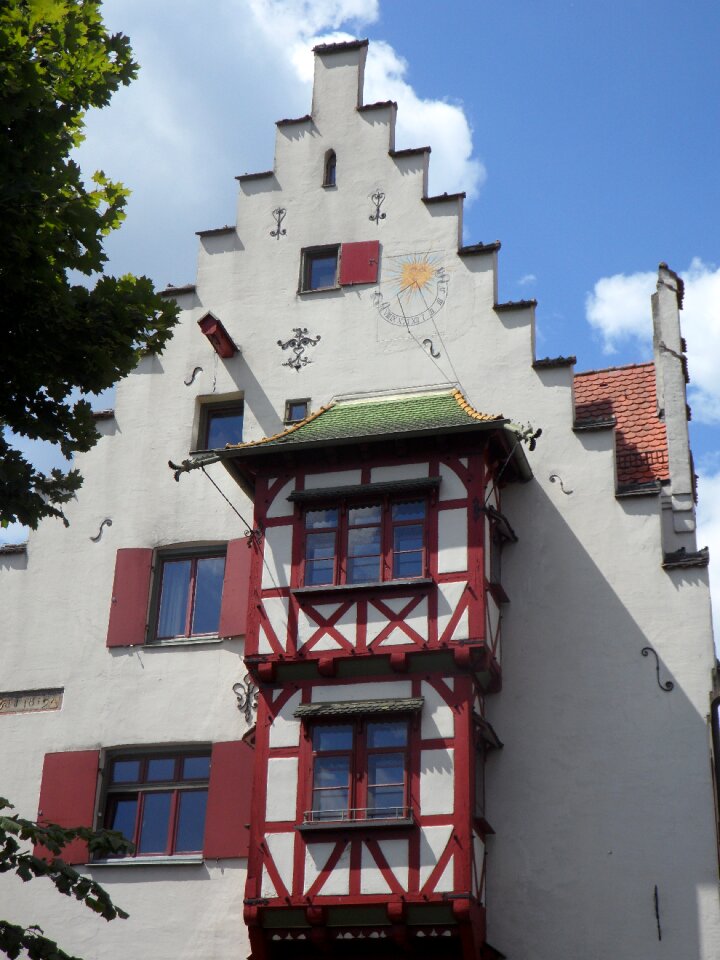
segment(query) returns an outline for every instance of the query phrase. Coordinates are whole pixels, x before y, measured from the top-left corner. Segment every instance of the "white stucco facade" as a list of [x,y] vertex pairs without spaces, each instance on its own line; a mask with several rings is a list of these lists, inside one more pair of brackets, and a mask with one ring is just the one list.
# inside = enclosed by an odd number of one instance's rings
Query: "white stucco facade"
[[[426,201],[428,152],[393,152],[395,104],[361,109],[364,46],[318,53],[311,116],[278,126],[273,173],[240,180],[236,225],[200,235],[196,284],[175,293],[183,314],[164,355],[147,358],[118,386],[114,417],[97,424],[103,436],[91,452],[76,457],[85,485],[66,511],[71,526],[45,520],[23,553],[0,554],[3,660],[0,694],[62,688],[61,709],[0,714],[0,782],[20,813],[35,817],[46,753],[205,745],[240,740],[248,727],[231,688],[244,674],[242,636],[106,647],[117,550],[222,544],[243,537],[246,526],[198,469],[174,481],[167,461],[179,463],[197,447],[202,404],[226,399],[244,401],[244,442],[281,432],[286,400],[309,397],[312,411],[336,398],[459,387],[474,409],[544,431],[528,458],[534,479],[503,489],[501,508],[519,539],[504,549],[502,585],[510,602],[487,602],[488,635],[502,626],[502,691],[486,698],[486,715],[505,746],[488,757],[486,812],[495,834],[475,841],[477,863],[485,856],[488,941],[512,960],[612,957],[627,960],[664,957],[713,960],[720,955],[717,846],[708,719],[713,654],[707,571],[702,562],[662,566],[678,548],[697,557],[684,399],[676,356],[659,351],[658,400],[667,424],[670,479],[654,492],[617,497],[614,428],[574,431],[573,370],[569,364],[535,365],[533,303],[499,309],[497,247],[462,248],[462,197]],[[0,880],[8,920],[39,924],[68,951],[85,957],[236,960],[249,952],[242,917],[246,860],[234,857],[184,864],[123,862],[86,868],[132,916],[108,925],[38,882],[25,885],[5,875]],[[469,568],[465,507],[453,505],[463,491],[459,475],[445,465],[439,495],[444,521],[438,530],[439,624],[448,624],[465,584],[454,575]],[[377,240],[381,243],[378,281],[299,292],[304,249]],[[436,312],[416,323],[388,323],[377,302],[389,302],[394,258],[429,259],[447,278]],[[453,812],[453,749],[437,744],[421,751],[420,807],[434,816]],[[263,588],[291,585],[292,533],[281,521],[292,514],[285,489],[274,499],[265,541]],[[273,757],[266,820],[289,821],[297,814],[297,759]],[[672,271],[661,270],[659,291],[647,315],[659,341],[677,354],[682,345],[668,340],[678,316]],[[427,742],[452,737],[453,712],[432,689],[425,689],[421,725]],[[254,507],[221,462],[205,470],[249,524]],[[219,319],[239,349],[231,359],[221,359],[197,327],[208,311]],[[291,751],[301,736],[292,701],[272,726],[270,747]],[[449,837],[443,825],[424,828],[419,869],[429,875]],[[372,468],[372,483],[428,477],[428,462]],[[316,340],[299,371],[284,364],[293,353],[280,347],[299,328]],[[407,882],[407,840],[390,839],[382,850],[399,883]],[[360,470],[308,475],[306,487],[360,484]],[[383,895],[388,883],[365,850],[361,891]],[[268,622],[277,635],[288,621],[287,601],[279,595],[266,600]],[[341,896],[349,889],[350,860],[339,860],[326,892]],[[423,640],[428,636],[428,610],[419,604],[407,622]],[[325,850],[304,860],[305,884],[310,890]],[[322,185],[327,150],[337,155],[336,185]],[[341,637],[355,643],[353,611],[336,625]],[[331,684],[313,687],[313,703],[338,699]],[[292,854],[280,832],[272,842],[291,873]],[[386,696],[410,697],[410,680],[395,680]],[[297,625],[301,645],[318,625],[307,619]],[[377,610],[367,623],[370,639],[386,622]],[[367,685],[359,682],[344,699],[367,699]],[[276,209],[283,208],[282,234],[274,237]],[[466,616],[450,639],[468,636]],[[450,869],[436,889],[452,891]],[[384,218],[372,220],[380,190]],[[272,895],[275,881],[266,875],[262,888]],[[260,635],[260,654],[273,649]]]

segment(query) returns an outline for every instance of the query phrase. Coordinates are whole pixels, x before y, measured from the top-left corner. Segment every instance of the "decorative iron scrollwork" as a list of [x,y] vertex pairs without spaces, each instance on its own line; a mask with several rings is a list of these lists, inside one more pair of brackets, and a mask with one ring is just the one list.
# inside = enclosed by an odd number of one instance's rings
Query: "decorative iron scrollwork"
[[379,221],[386,218],[386,212],[380,212],[380,209],[385,199],[385,194],[378,189],[370,197],[375,206],[375,211],[369,216],[369,220],[376,222],[376,225],[379,225]]
[[278,339],[277,344],[284,350],[289,348],[293,350],[294,355],[281,365],[294,369],[298,372],[303,367],[313,361],[308,357],[304,356],[305,348],[311,346],[315,346],[321,339],[320,334],[315,338],[307,337],[308,332],[307,328],[294,328],[295,336],[284,342]]
[[98,531],[97,535],[89,537],[91,541],[96,543],[100,541],[105,526],[112,527],[112,519],[108,518],[104,518],[101,523]]
[[272,215],[276,223],[276,229],[270,231],[270,236],[279,240],[280,236],[285,236],[287,232],[285,228],[281,228],[281,224],[285,217],[287,212],[285,208],[279,207],[272,211]]
[[549,481],[553,483],[558,482],[561,490],[565,495],[571,495],[574,491],[571,489],[566,489],[563,482],[562,478],[557,474],[554,473],[549,476]]
[[433,358],[437,359],[441,356],[440,352],[435,350],[433,342],[430,338],[425,338],[422,342],[423,346],[427,346],[430,354]]
[[184,385],[188,386],[192,385],[198,373],[203,372],[203,368],[200,366],[196,366],[193,370],[189,378],[184,381]]
[[660,678],[660,661],[657,653],[651,646],[647,646],[642,649],[641,653],[643,657],[648,657],[649,653],[654,656],[656,663],[656,674],[658,686],[665,692],[671,692],[674,688],[674,684],[672,681],[668,680],[663,683]]
[[258,701],[258,688],[249,673],[244,676],[243,681],[239,681],[234,684],[232,688],[237,698],[237,703],[238,709],[242,711],[248,724],[252,723],[253,717],[253,713],[257,713]]

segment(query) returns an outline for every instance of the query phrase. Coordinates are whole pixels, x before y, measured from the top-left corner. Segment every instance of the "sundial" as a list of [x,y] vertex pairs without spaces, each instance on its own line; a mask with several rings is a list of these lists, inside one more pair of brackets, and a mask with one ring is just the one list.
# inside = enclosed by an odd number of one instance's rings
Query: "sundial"
[[390,257],[384,257],[383,262],[383,281],[380,287],[374,294],[374,304],[383,319],[396,326],[416,326],[436,316],[446,302],[449,278],[439,255],[427,252]]

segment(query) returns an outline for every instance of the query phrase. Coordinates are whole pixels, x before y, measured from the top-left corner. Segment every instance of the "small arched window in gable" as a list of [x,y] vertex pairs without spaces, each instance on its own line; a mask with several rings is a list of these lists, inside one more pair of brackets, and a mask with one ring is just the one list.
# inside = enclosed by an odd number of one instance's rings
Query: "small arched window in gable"
[[335,150],[328,150],[325,156],[324,171],[323,186],[336,186],[336,166],[337,164]]

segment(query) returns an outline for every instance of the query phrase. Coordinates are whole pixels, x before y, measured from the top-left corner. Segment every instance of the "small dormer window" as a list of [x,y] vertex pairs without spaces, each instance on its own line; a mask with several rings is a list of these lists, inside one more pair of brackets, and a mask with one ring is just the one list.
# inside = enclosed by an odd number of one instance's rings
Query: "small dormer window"
[[325,156],[323,187],[332,187],[336,186],[336,155],[334,150],[328,150]]

